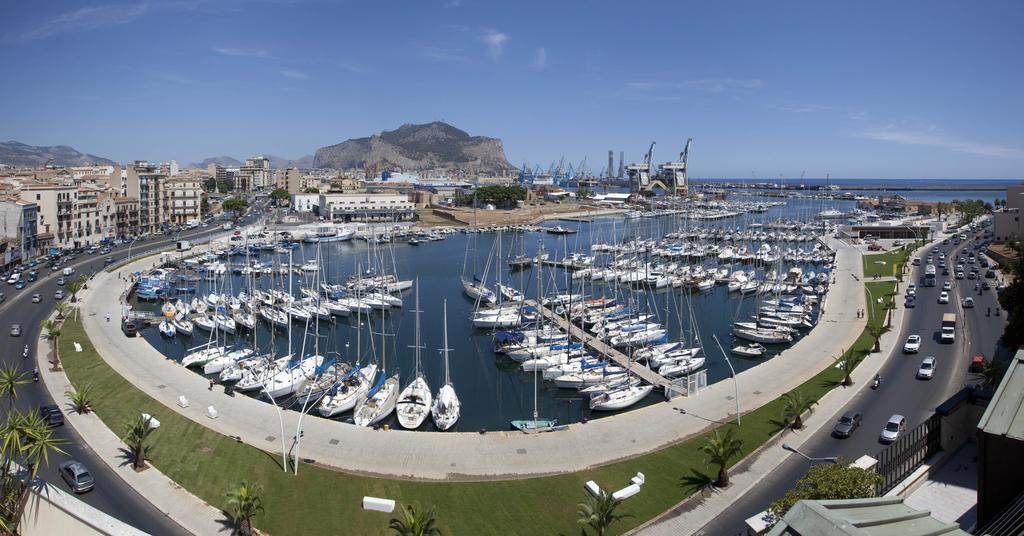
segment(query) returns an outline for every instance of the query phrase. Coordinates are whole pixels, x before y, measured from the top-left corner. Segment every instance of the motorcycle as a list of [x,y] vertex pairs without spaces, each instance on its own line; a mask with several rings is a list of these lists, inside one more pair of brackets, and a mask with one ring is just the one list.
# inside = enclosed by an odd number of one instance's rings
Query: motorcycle
[[27,358],[29,353],[29,349],[28,345],[25,345],[23,351],[23,358]]
[[39,380],[39,372],[38,368],[34,368],[33,373],[33,380],[34,382],[38,382]]
[[876,375],[873,381],[872,388],[873,389],[877,389],[880,385],[880,376],[876,374]]

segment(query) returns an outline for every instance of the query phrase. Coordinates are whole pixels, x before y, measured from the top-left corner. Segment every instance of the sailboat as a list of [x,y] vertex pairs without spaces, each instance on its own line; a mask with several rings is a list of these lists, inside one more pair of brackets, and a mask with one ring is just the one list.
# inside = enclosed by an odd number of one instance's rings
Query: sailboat
[[397,373],[390,377],[386,377],[386,335],[384,331],[386,320],[381,319],[381,374],[374,385],[367,393],[367,397],[359,402],[353,414],[354,424],[358,426],[370,426],[376,424],[384,419],[394,411],[399,392],[399,374]]
[[416,429],[421,425],[429,413],[432,401],[432,395],[429,387],[422,373],[421,362],[421,340],[419,298],[419,285],[417,280],[416,293],[415,330],[415,376],[412,382],[401,391],[396,406],[396,410],[399,422],[405,429]]
[[[557,419],[544,419],[538,417],[537,398],[538,398],[537,379],[537,369],[535,368],[533,372],[533,389],[534,399],[533,416],[532,420],[515,420],[511,421],[511,426],[515,429],[525,432],[531,432],[548,431],[553,430],[557,422]],[[543,269],[542,264],[537,264],[537,279],[538,303],[540,300],[543,283],[542,275]],[[541,253],[543,253],[543,247],[541,247]]]
[[450,379],[448,338],[447,333],[447,303],[444,299],[443,344],[442,352],[444,357],[444,383],[435,398],[431,413],[436,428],[440,431],[445,431],[451,428],[459,418],[461,405]]

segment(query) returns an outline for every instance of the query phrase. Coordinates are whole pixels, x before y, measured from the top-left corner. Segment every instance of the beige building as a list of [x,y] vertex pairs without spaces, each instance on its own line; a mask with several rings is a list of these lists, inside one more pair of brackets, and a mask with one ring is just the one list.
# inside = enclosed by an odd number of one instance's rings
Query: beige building
[[993,216],[994,221],[993,230],[993,242],[1002,243],[1020,240],[1024,237],[1024,222],[1021,221],[1021,217],[1024,212],[1024,185],[1014,185],[1007,188],[1005,209],[995,212]]
[[176,177],[164,179],[162,191],[163,198],[161,223],[166,223],[172,225],[183,225],[193,220],[198,220],[202,218],[201,210],[202,190],[201,181],[198,177],[180,175]]
[[137,198],[118,196],[114,198],[115,215],[114,232],[116,237],[120,238],[133,236],[138,233],[139,221],[139,204]]
[[299,169],[291,167],[281,170],[275,170],[274,174],[275,180],[275,187],[285,189],[291,195],[302,193],[306,187],[304,183],[308,182]]
[[272,185],[272,175],[269,158],[261,156],[255,156],[247,159],[240,168],[235,178],[235,189],[242,191],[262,190]]
[[162,196],[161,191],[163,183],[168,177],[160,171],[160,166],[143,161],[137,161],[132,165],[127,167],[126,187],[123,196],[137,198],[139,205],[139,233],[156,233],[163,222],[161,212]]
[[40,243],[58,247],[73,247],[75,203],[77,199],[77,186],[51,183],[27,183],[22,185],[19,197],[24,201],[36,204],[38,208],[37,219],[37,237]]

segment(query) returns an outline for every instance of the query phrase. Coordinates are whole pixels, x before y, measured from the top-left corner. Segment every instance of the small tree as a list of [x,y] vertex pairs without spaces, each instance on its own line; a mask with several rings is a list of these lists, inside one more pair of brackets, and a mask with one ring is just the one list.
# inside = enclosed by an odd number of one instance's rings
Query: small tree
[[715,484],[721,487],[727,487],[729,483],[728,466],[732,459],[739,455],[742,451],[742,441],[734,437],[735,428],[730,427],[724,435],[720,435],[716,429],[712,436],[708,437],[705,444],[699,448],[707,457],[706,463],[718,466],[718,476]]
[[0,396],[7,396],[9,403],[9,411],[13,410],[17,397],[17,390],[18,386],[26,384],[29,382],[26,374],[20,371],[18,367],[10,364],[3,364],[0,368]]
[[282,188],[275,188],[269,195],[271,199],[279,202],[282,201],[286,201],[290,199],[290,194],[286,189]]
[[435,509],[423,510],[418,504],[406,505],[401,505],[401,516],[389,520],[389,528],[394,531],[396,536],[439,536],[442,532],[435,526],[436,522]]
[[133,458],[133,468],[138,471],[144,469],[146,458],[151,447],[148,443],[148,438],[156,430],[151,425],[152,417],[139,414],[133,419],[129,419],[125,424],[125,434],[122,440],[131,451]]
[[782,415],[783,421],[789,425],[793,429],[801,429],[803,426],[802,415],[813,407],[816,403],[816,401],[807,396],[803,391],[798,390],[787,393],[782,396],[783,403]]
[[252,518],[264,510],[263,501],[263,490],[259,484],[251,484],[243,480],[240,485],[230,490],[225,494],[228,498],[227,512],[236,526],[238,533],[244,536],[252,535]]
[[76,412],[80,414],[87,414],[91,411],[92,391],[93,389],[91,384],[85,383],[73,391],[66,391],[65,394],[70,400]]
[[629,514],[620,514],[615,511],[622,502],[611,495],[602,490],[597,496],[588,495],[587,500],[578,504],[577,514],[578,518],[578,524],[592,529],[597,536],[602,536],[606,534],[612,524],[633,516]]
[[65,318],[68,309],[68,305],[65,301],[57,302],[54,308],[57,314],[57,319],[59,320]]
[[236,218],[247,210],[248,206],[248,202],[244,199],[236,197],[226,199],[222,204],[222,210],[233,213]]
[[883,326],[869,322],[866,329],[873,342],[872,352],[876,352],[880,351],[880,337],[887,331]]
[[54,370],[60,370],[59,340],[61,333],[61,323],[48,319],[41,324],[41,326],[46,332],[48,338],[52,341],[53,353],[53,366]]
[[84,278],[80,278],[71,281],[66,284],[65,287],[70,294],[70,302],[74,304],[77,300],[77,293],[82,289],[84,282]]
[[840,370],[844,373],[844,380],[840,383],[844,386],[849,386],[853,384],[851,376],[852,372],[858,363],[858,359],[853,351],[847,353],[844,348],[835,361]]
[[785,496],[771,503],[769,507],[769,521],[773,524],[783,517],[794,504],[801,500],[829,500],[867,498],[874,497],[876,484],[882,480],[881,474],[849,466],[849,462],[840,458],[834,463],[825,463],[813,465]]
[[308,187],[303,190],[304,193],[311,194],[319,194],[320,192],[319,188],[313,187]]

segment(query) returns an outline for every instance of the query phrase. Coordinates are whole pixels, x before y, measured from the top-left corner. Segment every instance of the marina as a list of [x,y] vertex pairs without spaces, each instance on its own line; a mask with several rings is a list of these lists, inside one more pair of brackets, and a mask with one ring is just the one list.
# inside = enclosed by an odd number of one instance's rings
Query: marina
[[[736,370],[744,370],[777,355],[815,324],[819,300],[827,291],[831,252],[821,244],[817,204],[766,202],[670,207],[544,226],[496,226],[472,231],[379,226],[372,229],[255,229],[234,235],[213,254],[179,260],[171,268],[142,275],[133,295],[132,315],[170,315],[159,330],[143,330],[143,334],[162,354],[180,361],[205,348],[221,348],[197,371],[222,384],[227,392],[240,392],[317,416],[375,426],[402,427],[395,409],[399,391],[415,378],[423,379],[417,392],[426,393],[445,378],[440,337],[444,301],[451,344],[447,401],[454,394],[462,409],[449,430],[509,429],[509,424],[537,413],[562,425],[647,406],[730,377],[722,352],[710,342],[712,335],[736,348],[763,343],[763,351],[733,351]],[[532,346],[510,354],[499,350],[496,340],[547,329],[551,338],[530,338]],[[384,390],[382,414],[356,419],[358,403]],[[414,342],[416,310],[421,313],[422,343]],[[415,429],[437,430],[432,419],[422,419]],[[732,214],[722,218],[706,218],[709,210]],[[412,306],[415,289],[420,290],[420,308]],[[462,258],[462,278],[453,274]]]

